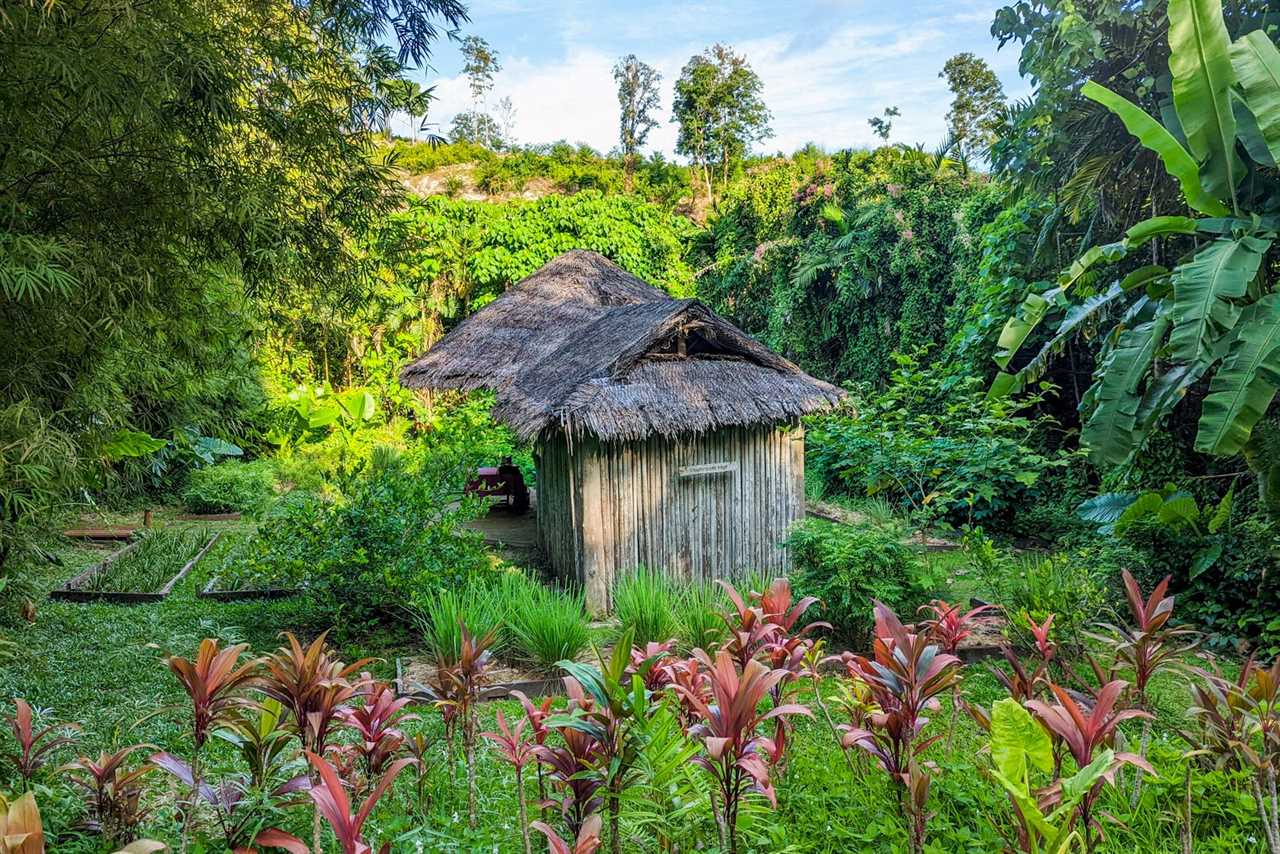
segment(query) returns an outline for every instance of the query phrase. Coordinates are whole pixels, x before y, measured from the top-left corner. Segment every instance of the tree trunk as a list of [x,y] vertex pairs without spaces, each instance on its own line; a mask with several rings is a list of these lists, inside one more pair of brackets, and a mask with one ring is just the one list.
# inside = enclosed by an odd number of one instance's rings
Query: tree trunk
[[522,769],[517,768],[516,775],[518,807],[518,813],[524,849],[525,854],[532,854],[532,850],[527,819],[527,815],[524,791],[524,785]]

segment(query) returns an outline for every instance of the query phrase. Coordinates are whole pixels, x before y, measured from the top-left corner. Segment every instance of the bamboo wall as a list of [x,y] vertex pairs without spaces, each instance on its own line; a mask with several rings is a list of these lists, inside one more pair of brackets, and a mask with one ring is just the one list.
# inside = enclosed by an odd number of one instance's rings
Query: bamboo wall
[[539,445],[538,527],[545,552],[558,574],[583,584],[593,613],[607,612],[614,580],[642,565],[682,580],[736,579],[753,570],[781,574],[789,569],[789,556],[779,545],[804,512],[804,450],[801,428],[730,428],[703,435],[674,439],[653,438],[632,443],[605,443],[583,438],[571,444],[560,434]]

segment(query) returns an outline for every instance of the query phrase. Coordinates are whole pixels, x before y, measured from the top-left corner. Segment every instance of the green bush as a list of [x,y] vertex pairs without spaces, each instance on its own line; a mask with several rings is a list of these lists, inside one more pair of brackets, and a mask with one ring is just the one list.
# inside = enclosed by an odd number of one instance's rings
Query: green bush
[[511,656],[543,672],[554,672],[558,661],[575,659],[590,643],[590,632],[582,594],[565,592],[551,588],[521,573],[513,573],[503,576],[498,586],[498,594],[506,608],[506,641]]
[[902,615],[913,615],[918,607],[930,599],[931,585],[926,567],[914,552],[891,533],[872,527],[855,527],[810,518],[795,529],[787,542],[795,569],[792,579],[797,595],[817,596],[825,607],[820,617],[831,624],[836,636],[859,645],[868,640],[873,623],[873,599],[881,601]]
[[421,597],[416,614],[418,626],[428,647],[437,659],[444,662],[457,662],[461,653],[461,627],[465,625],[469,633],[478,638],[491,632],[495,632],[495,641],[490,647],[495,653],[503,648],[503,630],[507,614],[507,605],[499,591],[481,584],[471,584],[459,590],[445,588]]
[[266,460],[244,462],[232,460],[191,471],[181,498],[188,509],[195,513],[219,513],[238,512],[255,515],[261,512],[274,496],[275,477],[273,464]]
[[815,470],[825,473],[830,489],[852,495],[882,496],[926,522],[942,514],[955,525],[1008,519],[1042,498],[1041,480],[1068,467],[1073,456],[1063,451],[1046,451],[1031,443],[1032,434],[1051,435],[1057,426],[1050,418],[1023,414],[1039,397],[1018,400],[988,398],[981,379],[950,377],[922,365],[918,357],[898,354],[890,385],[882,391],[866,385],[857,388],[841,411],[812,420],[805,447]]
[[679,627],[674,606],[682,592],[660,572],[639,568],[634,572],[620,579],[615,585],[612,597],[614,614],[619,622],[620,633],[632,630],[634,644],[640,646],[653,642],[664,642],[677,636]]

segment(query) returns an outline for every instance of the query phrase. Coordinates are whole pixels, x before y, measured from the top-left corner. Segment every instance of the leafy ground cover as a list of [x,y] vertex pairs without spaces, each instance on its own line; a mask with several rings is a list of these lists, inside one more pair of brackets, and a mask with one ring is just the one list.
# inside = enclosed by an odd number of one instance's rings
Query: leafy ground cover
[[[222,648],[244,643],[255,656],[278,648],[282,629],[313,639],[323,631],[305,597],[250,603],[217,603],[195,597],[210,570],[188,576],[166,601],[145,607],[48,602],[36,623],[20,630],[21,661],[0,673],[0,695],[27,698],[41,724],[69,721],[80,726],[74,746],[54,750],[55,763],[147,742],[125,765],[139,768],[155,750],[190,758],[194,747],[189,701],[165,663],[165,653],[192,658],[203,638],[215,638]],[[783,760],[771,766],[770,783],[778,804],[744,789],[735,819],[737,851],[909,851],[908,828],[894,778],[883,773],[872,753],[838,747],[850,729],[833,731],[823,714],[845,723],[867,698],[855,683],[829,667],[819,679],[802,678],[790,683],[785,700],[811,709],[814,716],[791,716]],[[516,781],[500,745],[476,738],[473,747],[477,821],[470,825],[464,739],[444,713],[454,706],[403,709],[391,727],[405,738],[396,755],[420,754],[424,765],[403,771],[377,803],[363,832],[365,839],[391,843],[393,851],[520,851],[522,844],[516,806]],[[1155,716],[1144,752],[1153,769],[1134,802],[1132,772],[1098,789],[1095,814],[1115,816],[1100,823],[1106,837],[1095,841],[1096,851],[1178,851],[1189,778],[1193,805],[1190,833],[1196,851],[1260,851],[1262,829],[1242,771],[1190,769],[1178,731],[1188,728],[1188,673],[1164,667],[1148,681],[1144,705]],[[672,688],[655,692],[628,731],[644,749],[627,754],[630,771],[619,797],[621,851],[715,850],[721,838],[711,807],[712,779],[694,760],[703,748],[697,728],[683,732],[681,715],[697,715]],[[952,711],[956,696],[974,708],[990,710],[1008,691],[986,665],[964,666],[959,692],[939,691],[923,737],[939,737],[920,754],[931,766],[924,851],[998,851],[1015,825],[1005,792],[990,778],[990,736],[965,713]],[[31,782],[55,851],[86,852],[115,850],[84,826],[85,806],[50,764]],[[133,832],[175,845],[185,836],[178,809],[185,795],[183,785],[154,770],[144,775],[140,794],[146,811]],[[376,679],[390,679],[394,656],[422,648],[420,639],[387,633],[345,643],[332,654],[353,663]],[[242,815],[256,830],[274,826],[309,841],[314,831],[310,799],[268,803],[252,788],[252,806]],[[539,807],[538,786],[559,798],[552,766],[531,760],[522,772],[531,814],[568,839],[574,833],[558,807]],[[354,717],[334,725],[327,757],[364,794]],[[210,737],[199,752],[203,779],[222,779],[245,770],[241,747]],[[473,735],[524,722],[525,712],[515,700],[474,705]],[[215,812],[206,806],[188,834],[192,851],[223,850]],[[40,582],[45,589],[96,556],[91,550],[67,546],[57,551],[65,566],[48,568]],[[1087,664],[1063,657],[1047,665],[1055,680],[1086,686],[1093,682]],[[281,747],[279,780],[307,771],[296,747]],[[1114,749],[1136,750],[1142,731],[1141,720],[1122,724]],[[544,738],[548,749],[564,749],[564,717]],[[366,691],[348,701],[355,710],[372,708],[375,698]],[[8,789],[23,788],[7,764],[2,772]],[[746,637],[735,632],[721,648],[739,650]],[[324,850],[335,850],[336,837],[322,831]],[[579,669],[573,673],[590,690],[592,676]],[[821,616],[815,605],[799,622]],[[760,712],[772,706],[765,694]]]

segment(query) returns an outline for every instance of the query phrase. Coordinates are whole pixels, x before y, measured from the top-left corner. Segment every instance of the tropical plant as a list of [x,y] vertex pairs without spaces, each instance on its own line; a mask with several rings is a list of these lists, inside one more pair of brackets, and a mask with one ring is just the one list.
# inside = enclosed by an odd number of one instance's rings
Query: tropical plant
[[[1121,318],[1108,329],[1093,385],[1084,400],[1090,414],[1081,435],[1096,462],[1115,466],[1131,460],[1160,421],[1202,378],[1210,380],[1199,418],[1196,449],[1227,457],[1247,451],[1255,424],[1263,417],[1280,383],[1280,298],[1265,278],[1263,262],[1274,242],[1274,181],[1268,176],[1280,151],[1280,117],[1274,107],[1280,97],[1280,51],[1262,29],[1230,41],[1219,0],[1180,0],[1167,5],[1173,109],[1161,124],[1130,101],[1093,81],[1085,84],[1083,94],[1113,112],[1142,145],[1155,153],[1196,217],[1169,211],[1133,225],[1119,242],[1089,248],[1043,292],[1031,292],[1001,334],[996,361],[1002,371],[992,390],[1003,393],[1029,385],[1066,340],[1106,310]],[[1059,329],[1032,360],[1009,374],[1015,356],[1041,321],[1056,311],[1064,313]],[[1088,285],[1102,264],[1135,258],[1135,266],[1104,291],[1091,293]],[[1136,267],[1136,253],[1158,237],[1191,251],[1171,250],[1172,269],[1157,261]],[[1071,291],[1083,289],[1084,302],[1072,303]]]
[[[306,751],[306,755],[320,782],[308,791],[316,805],[317,812],[324,817],[333,831],[343,854],[370,854],[374,850],[363,838],[364,825],[376,804],[401,772],[415,760],[407,758],[396,760],[376,783],[356,812],[352,813],[352,805],[344,786],[331,765],[321,757],[310,751]],[[378,849],[380,854],[389,854],[392,844],[387,842]]]
[[[550,731],[545,722],[552,713],[554,697],[544,697],[541,705],[535,705],[522,691],[512,690],[512,696],[520,702],[529,725],[534,758],[538,759],[538,748],[544,746]],[[535,762],[535,767],[538,787],[539,803],[542,807],[542,814],[545,821],[547,798],[542,762]]]
[[[151,756],[150,762],[156,767],[172,775],[193,792],[193,801],[206,803],[213,810],[217,824],[228,849],[239,854],[247,854],[258,847],[282,848],[294,854],[307,854],[309,848],[302,840],[277,828],[261,828],[259,818],[250,807],[247,796],[251,783],[244,775],[227,777],[215,783],[204,782],[197,777],[194,767],[166,751]],[[310,780],[303,773],[271,789],[267,794],[269,801],[280,806],[287,806],[286,797],[311,788]]]
[[193,470],[182,493],[182,501],[193,513],[224,513],[237,512],[257,514],[265,508],[274,496],[275,470],[271,460],[260,460],[248,463],[236,460]]
[[496,651],[502,647],[502,634],[508,615],[508,603],[505,596],[496,588],[473,584],[459,590],[445,588],[433,594],[416,614],[416,623],[433,658],[439,662],[454,663],[460,658],[462,650],[462,625],[480,636],[493,634],[492,648]]
[[43,827],[38,807],[33,792],[29,791],[11,802],[0,795],[0,854],[44,854],[45,849]]
[[[996,609],[993,605],[982,605],[961,613],[961,604],[949,604],[942,600],[934,600],[919,609],[920,613],[928,613],[932,615],[921,622],[921,627],[942,652],[955,656],[959,651],[959,645],[972,634],[972,630],[977,618],[982,614]],[[953,738],[956,714],[960,706],[959,681],[952,688],[952,707],[948,729],[946,745],[949,750]]]
[[[600,764],[601,744],[591,727],[568,726],[562,719],[590,707],[591,703],[576,680],[566,676],[565,685],[567,700],[566,708],[559,713],[547,716],[545,712],[526,705],[526,715],[541,717],[543,729],[558,733],[561,744],[535,743],[534,752],[540,767],[544,766],[551,785],[560,794],[550,802],[558,805],[561,816],[572,833],[578,835],[596,815],[605,802],[600,792],[604,784],[602,776],[593,772]],[[539,734],[539,724],[534,724],[535,742]]]
[[443,691],[436,701],[441,708],[457,720],[460,724],[466,769],[469,825],[474,829],[477,825],[475,750],[477,735],[476,709],[492,658],[491,646],[496,638],[496,630],[492,629],[480,637],[473,636],[465,624],[459,623],[460,653],[453,663],[437,662],[437,669],[440,673]]
[[265,697],[239,710],[212,731],[212,735],[236,747],[250,770],[250,784],[256,788],[264,788],[285,757],[291,735],[284,726],[284,718],[287,713],[280,701],[271,697]]
[[531,826],[539,831],[547,838],[550,854],[595,854],[601,843],[600,835],[602,821],[600,815],[592,815],[585,820],[576,834],[574,844],[567,843],[550,827],[542,822],[533,822]]
[[657,665],[659,656],[632,665],[631,631],[624,631],[607,660],[597,649],[597,666],[565,660],[558,664],[566,672],[565,683],[571,699],[569,713],[548,719],[545,725],[581,731],[595,742],[595,756],[591,764],[579,772],[599,779],[610,808],[609,845],[612,854],[620,854],[622,793],[635,779],[635,764],[644,744],[640,724],[650,713],[650,695],[643,685],[648,671]]
[[503,759],[513,766],[516,779],[516,790],[519,822],[525,854],[532,854],[524,790],[524,779],[523,772],[526,765],[535,760],[533,745],[528,739],[524,729],[529,722],[527,718],[518,720],[514,728],[509,726],[503,713],[500,709],[496,716],[497,731],[481,733],[482,737],[494,743]]
[[262,660],[263,674],[259,689],[268,697],[276,700],[291,713],[290,725],[306,750],[316,753],[324,750],[335,723],[340,719],[344,705],[360,693],[363,683],[350,677],[371,660],[361,659],[349,664],[338,660],[326,643],[327,632],[320,634],[306,649],[290,631],[282,632],[287,644]]
[[375,680],[367,673],[362,673],[358,682],[369,687],[361,705],[340,709],[339,717],[343,724],[355,733],[358,740],[354,746],[363,761],[364,780],[368,786],[382,776],[387,767],[406,744],[406,736],[401,727],[408,722],[419,720],[417,715],[404,711],[412,700],[408,697],[397,698],[394,689],[387,683]]
[[81,727],[70,723],[49,725],[37,731],[33,725],[34,716],[31,706],[22,698],[14,698],[15,714],[6,718],[17,745],[17,751],[6,755],[14,764],[25,789],[29,788],[34,775],[46,765],[54,751],[74,743],[71,733],[79,731]]
[[1016,699],[1005,698],[995,701],[990,717],[990,737],[988,745],[993,767],[991,775],[1005,790],[1013,804],[1018,827],[1015,838],[1010,839],[1011,849],[1028,854],[1066,854],[1085,843],[1076,827],[1076,811],[1080,801],[1112,770],[1116,755],[1109,749],[1101,751],[1095,759],[1072,775],[1058,780],[1056,797],[1046,798],[1032,783],[1032,772],[1056,773],[1056,765],[1049,735]]
[[130,755],[153,745],[138,744],[123,748],[113,753],[102,751],[96,759],[84,756],[64,765],[58,770],[66,775],[71,783],[84,793],[88,812],[86,826],[112,844],[119,844],[132,837],[134,829],[143,821],[148,811],[140,804],[143,778],[155,768],[145,764],[126,770]]
[[763,713],[759,707],[775,686],[790,675],[786,670],[772,669],[751,657],[739,668],[736,656],[723,647],[713,660],[699,649],[694,655],[707,670],[710,700],[701,693],[677,684],[674,689],[693,711],[697,721],[689,729],[689,736],[701,743],[702,751],[695,761],[709,772],[714,781],[718,797],[711,800],[720,836],[720,849],[733,854],[738,852],[737,820],[743,798],[749,792],[758,792],[776,807],[776,794],[770,779],[770,767],[781,759],[780,745],[759,731],[769,720],[798,714],[812,716],[807,708],[798,704],[776,705]]
[[[1105,770],[1104,777],[1111,777],[1120,766],[1128,764],[1155,776],[1155,771],[1145,759],[1134,754],[1113,751],[1113,743],[1120,724],[1126,720],[1151,717],[1149,713],[1139,709],[1117,710],[1116,705],[1127,687],[1125,681],[1115,680],[1104,685],[1098,690],[1091,706],[1084,707],[1059,685],[1050,685],[1057,703],[1033,699],[1026,702],[1026,706],[1048,730],[1062,739],[1079,769],[1087,769],[1101,756],[1111,752],[1111,761]],[[1101,827],[1095,815],[1094,806],[1101,791],[1102,782],[1095,780],[1081,796],[1077,808],[1085,850],[1092,853],[1096,843],[1095,832],[1101,832]]]
[[865,684],[877,710],[867,716],[864,724],[843,727],[842,746],[846,749],[857,748],[869,754],[891,779],[908,823],[910,850],[916,854],[924,851],[931,775],[922,755],[940,736],[921,737],[929,719],[924,714],[939,705],[936,698],[959,682],[960,661],[953,655],[939,651],[924,632],[911,632],[888,607],[877,601],[874,606],[876,621],[873,660],[846,652],[840,658],[850,677]]

